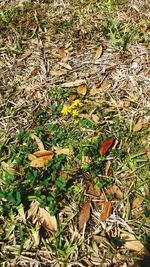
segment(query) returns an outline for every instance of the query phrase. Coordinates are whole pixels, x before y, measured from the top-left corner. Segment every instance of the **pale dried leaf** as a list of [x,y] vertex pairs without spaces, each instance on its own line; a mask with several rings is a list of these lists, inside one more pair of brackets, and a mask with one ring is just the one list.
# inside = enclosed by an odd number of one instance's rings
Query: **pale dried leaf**
[[3,161],[2,163],[1,161],[1,165],[4,170],[11,174],[15,174],[16,172],[16,170],[7,163]]
[[32,155],[36,157],[38,157],[50,155],[54,156],[54,152],[49,150],[40,150],[35,152],[32,154]]
[[141,130],[143,126],[141,117],[136,124],[135,124],[133,128],[133,132],[137,132]]
[[51,73],[52,75],[57,76],[61,76],[66,74],[68,72],[65,70],[52,70]]
[[95,58],[95,59],[99,59],[100,58],[102,54],[103,48],[101,45],[96,51]]
[[78,79],[73,82],[70,82],[62,84],[61,86],[64,87],[76,87],[86,83],[86,80]]
[[91,116],[93,121],[96,123],[100,122],[99,121],[99,118],[97,114],[92,114],[92,116]]
[[50,160],[53,158],[54,154],[49,155],[40,157],[39,157],[35,159],[30,162],[30,167],[39,168],[41,168],[45,166],[48,162]]
[[61,149],[56,149],[55,152],[56,155],[64,154],[65,155],[70,155],[70,149],[68,148],[63,148]]
[[28,159],[31,161],[37,158],[34,154],[28,154]]
[[79,216],[79,231],[82,231],[85,225],[88,221],[90,217],[90,202],[85,202],[87,203],[84,203],[80,211]]
[[41,225],[48,231],[52,232],[56,232],[57,230],[57,223],[56,218],[55,216],[51,216],[47,210],[43,208],[40,208],[39,206],[38,216],[38,220]]
[[32,137],[33,141],[34,139],[39,149],[40,150],[44,150],[45,149],[43,144],[41,140],[34,134],[31,134],[31,139]]
[[32,221],[36,219],[34,218],[37,218],[38,211],[39,207],[39,205],[37,201],[35,201],[31,203],[30,208],[27,213],[27,215],[28,213],[27,218],[31,218],[32,220]]
[[124,239],[125,239],[125,243],[124,246],[127,250],[134,251],[140,253],[138,252],[143,252],[144,248],[143,244],[138,240],[137,240],[133,234],[128,233],[126,234],[121,234],[121,238]]
[[144,198],[143,197],[139,195],[140,196],[135,197],[133,200],[132,205],[132,209],[138,208],[141,207],[142,202],[143,204]]
[[93,87],[90,91],[90,95],[93,96],[100,93],[100,90],[99,89],[94,87],[94,89]]
[[87,89],[85,85],[82,85],[78,86],[77,90],[78,94],[80,94],[84,96],[85,94],[86,96]]
[[103,203],[103,209],[100,215],[100,218],[99,218],[101,222],[104,222],[112,213],[112,202],[107,200]]
[[58,62],[59,65],[67,69],[68,70],[72,70],[72,68],[69,64],[62,62]]

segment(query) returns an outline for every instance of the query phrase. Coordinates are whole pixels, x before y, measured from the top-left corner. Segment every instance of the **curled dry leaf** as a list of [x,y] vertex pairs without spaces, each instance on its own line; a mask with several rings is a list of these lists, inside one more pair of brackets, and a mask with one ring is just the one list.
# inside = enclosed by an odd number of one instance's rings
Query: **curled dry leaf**
[[28,154],[28,159],[31,161],[37,158],[36,157],[36,156],[32,154]]
[[100,215],[100,218],[99,218],[101,222],[104,222],[112,213],[112,202],[111,202],[107,200],[103,203],[103,209]]
[[137,132],[141,130],[143,126],[141,117],[134,126],[133,128],[133,132]]
[[123,198],[123,194],[119,188],[119,187],[114,184],[114,185],[106,187],[105,189],[105,193],[108,194],[106,195],[113,194],[116,199],[121,200]]
[[103,156],[104,156],[111,147],[113,145],[114,141],[113,137],[111,137],[101,142],[98,150],[100,155]]
[[90,217],[90,202],[85,202],[82,207],[79,214],[79,231],[81,232],[83,229],[85,225],[88,221]]
[[35,152],[32,154],[36,157],[40,157],[42,156],[53,155],[54,157],[54,152],[53,152],[49,150],[40,150]]
[[40,150],[44,150],[44,146],[42,142],[35,134],[31,134],[31,139],[35,140],[36,143],[39,149]]
[[132,251],[138,252],[139,253],[141,252],[143,254],[144,247],[142,243],[138,240],[137,240],[133,234],[128,233],[126,234],[121,234],[121,238],[125,240],[125,242],[124,247],[129,250]]
[[27,218],[30,218],[34,224],[37,220],[37,216],[39,207],[39,205],[37,201],[34,202],[32,202],[30,206],[30,210],[29,208],[27,215]]
[[38,220],[41,225],[48,231],[52,232],[56,232],[57,230],[57,222],[55,216],[51,216],[47,210],[43,208],[40,208],[39,206],[38,216]]
[[45,166],[48,162],[50,160],[53,158],[54,154],[49,154],[51,155],[43,156],[39,157],[31,161],[30,166],[31,167],[37,168],[41,168]]
[[78,79],[73,82],[64,83],[60,86],[65,87],[77,87],[83,84],[86,84],[86,80]]
[[102,54],[103,48],[101,45],[96,51],[95,58],[95,59],[99,59],[100,58]]
[[82,85],[78,86],[77,90],[78,94],[80,94],[84,96],[85,94],[86,96],[87,89],[85,85]]
[[65,70],[52,70],[51,73],[52,75],[57,76],[61,76],[66,74],[68,72]]
[[69,64],[62,62],[58,62],[59,65],[67,69],[68,70],[72,70],[72,68]]

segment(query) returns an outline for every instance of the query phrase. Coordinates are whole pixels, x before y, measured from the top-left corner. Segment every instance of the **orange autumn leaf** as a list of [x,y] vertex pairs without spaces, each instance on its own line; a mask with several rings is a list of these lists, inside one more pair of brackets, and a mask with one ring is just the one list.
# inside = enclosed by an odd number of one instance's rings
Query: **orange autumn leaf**
[[103,156],[104,156],[112,145],[113,145],[114,141],[113,137],[111,137],[105,140],[100,143],[100,146],[98,150],[100,155]]
[[54,154],[55,153],[49,150],[40,150],[33,153],[33,155],[37,157],[45,156],[50,155],[52,155],[53,157]]
[[58,51],[59,54],[61,58],[65,58],[66,56],[66,52],[63,48],[59,48]]
[[103,91],[107,89],[108,87],[109,85],[110,87],[111,82],[110,81],[106,81],[102,83],[101,86],[101,90]]
[[32,160],[30,164],[30,167],[39,168],[41,168],[45,166],[48,162],[50,160],[53,158],[54,154],[50,154],[52,155],[43,156]]
[[100,215],[100,218],[99,218],[101,222],[104,222],[112,213],[112,203],[110,201],[106,200],[103,205],[103,209]]
[[78,94],[80,94],[84,96],[85,94],[86,96],[87,89],[85,85],[80,85],[77,89]]
[[83,229],[85,225],[88,221],[90,217],[90,202],[85,202],[82,207],[79,214],[79,231],[81,232]]
[[101,46],[96,50],[95,59],[99,59],[101,56],[103,51],[103,47]]
[[135,124],[133,128],[133,132],[137,132],[141,130],[143,126],[142,119],[143,118],[139,118],[139,119],[136,124]]
[[111,194],[115,195],[114,196],[117,200],[121,200],[123,198],[123,194],[119,188],[119,187],[114,184],[105,188],[105,192],[107,195]]

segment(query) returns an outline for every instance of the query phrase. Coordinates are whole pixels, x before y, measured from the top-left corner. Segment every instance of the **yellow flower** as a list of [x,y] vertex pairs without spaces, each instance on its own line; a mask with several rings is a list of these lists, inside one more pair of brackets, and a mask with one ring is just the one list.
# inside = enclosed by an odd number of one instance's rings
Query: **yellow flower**
[[77,125],[79,122],[79,120],[77,119],[75,120],[74,121],[74,125]]
[[61,111],[62,114],[66,115],[71,112],[71,107],[69,106],[64,105],[63,109]]
[[80,107],[84,105],[82,104],[81,100],[77,99],[73,101],[71,107],[72,108],[79,106],[80,106]]
[[75,109],[72,111],[72,115],[73,117],[78,116],[79,112],[79,111]]

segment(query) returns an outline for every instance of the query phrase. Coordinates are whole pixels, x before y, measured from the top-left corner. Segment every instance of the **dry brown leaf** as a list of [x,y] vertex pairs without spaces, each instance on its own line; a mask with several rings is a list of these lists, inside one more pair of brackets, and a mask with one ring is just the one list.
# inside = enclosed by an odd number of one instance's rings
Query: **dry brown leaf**
[[65,155],[70,155],[70,149],[68,148],[63,148],[61,149],[56,149],[55,152],[56,155],[64,154]]
[[125,241],[124,247],[129,250],[132,251],[139,252],[137,253],[142,252],[143,254],[144,247],[142,243],[138,240],[137,240],[133,234],[128,233],[126,234],[121,234],[121,238],[126,240]]
[[103,48],[101,45],[96,51],[95,58],[95,59],[99,59],[100,58],[102,54]]
[[65,58],[67,54],[66,55],[66,51],[62,48],[60,48],[59,47],[58,52],[61,58]]
[[114,185],[109,186],[105,188],[105,192],[107,195],[111,194],[115,194],[114,195],[117,200],[121,200],[123,198],[123,194],[119,188],[119,187],[114,184]]
[[62,84],[61,86],[64,87],[76,87],[86,83],[86,80],[78,79],[73,82],[70,82]]
[[59,70],[52,70],[51,73],[52,75],[57,76],[61,76],[66,74],[68,72],[65,70],[61,70],[57,69]]
[[100,88],[101,88],[102,91],[106,90],[111,84],[111,82],[110,81],[106,81],[102,83]]
[[141,207],[142,202],[143,204],[144,198],[141,196],[139,195],[133,199],[132,205],[132,209],[138,208]]
[[20,54],[20,59],[23,60],[30,56],[32,53],[32,51],[28,50],[30,51],[27,51],[21,55]]
[[77,97],[77,95],[75,94],[70,94],[68,98],[71,102],[72,101],[76,99]]
[[137,132],[141,130],[143,126],[142,121],[142,120],[140,117],[139,119],[136,124],[135,124],[133,128],[133,132]]
[[110,149],[114,142],[114,139],[111,137],[101,142],[98,150],[100,155],[103,156],[106,154],[109,149],[109,147]]
[[49,155],[40,157],[39,157],[35,159],[30,162],[30,167],[39,168],[40,168],[44,167],[47,163],[47,162],[53,158],[54,154]]
[[72,68],[69,64],[62,62],[58,62],[59,65],[67,69],[68,70],[72,70]]
[[101,193],[101,190],[99,188],[93,187],[95,186],[91,183],[90,182],[87,186],[87,194],[88,194],[94,197],[100,197]]
[[40,150],[44,150],[44,146],[42,142],[35,134],[31,134],[31,139],[35,140],[36,143],[39,149]]
[[79,231],[81,232],[83,229],[85,225],[88,221],[90,217],[90,202],[85,202],[82,207],[79,214]]
[[55,216],[51,216],[47,210],[43,208],[40,208],[39,206],[38,215],[38,220],[41,225],[48,231],[52,232],[56,232],[57,230],[57,222]]
[[50,155],[54,156],[54,152],[49,150],[40,150],[35,152],[31,155],[34,155],[36,157],[40,157]]
[[85,85],[82,85],[78,86],[77,90],[78,94],[80,94],[84,96],[85,94],[86,96],[87,89]]
[[112,213],[112,203],[110,201],[106,200],[103,204],[103,209],[100,215],[100,218],[99,218],[101,222],[104,222]]

